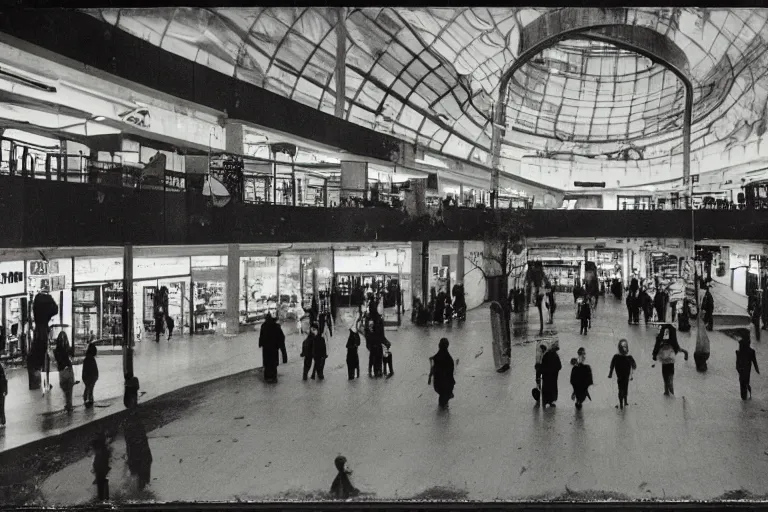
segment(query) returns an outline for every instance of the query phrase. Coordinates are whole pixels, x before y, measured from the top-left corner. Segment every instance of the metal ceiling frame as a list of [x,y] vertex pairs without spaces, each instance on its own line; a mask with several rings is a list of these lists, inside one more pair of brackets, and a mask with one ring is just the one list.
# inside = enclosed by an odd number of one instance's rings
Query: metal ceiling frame
[[576,37],[609,43],[621,48],[641,54],[664,65],[678,77],[685,89],[685,103],[683,125],[683,182],[688,182],[690,175],[690,156],[693,101],[693,86],[685,53],[667,36],[651,29],[629,24],[629,9],[596,9],[586,12],[577,8],[566,8],[546,13],[522,29],[519,56],[512,65],[503,72],[500,83],[492,127],[491,194],[491,206],[496,207],[499,185],[501,142],[504,136],[506,119],[506,96],[509,83],[516,71],[538,54],[561,41]]

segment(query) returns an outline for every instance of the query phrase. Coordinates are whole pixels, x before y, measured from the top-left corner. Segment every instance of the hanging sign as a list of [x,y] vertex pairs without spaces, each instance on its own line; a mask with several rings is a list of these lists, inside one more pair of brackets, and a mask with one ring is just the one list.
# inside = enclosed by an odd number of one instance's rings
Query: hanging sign
[[18,261],[14,262],[0,262],[0,296],[24,295],[25,291],[25,266],[23,261]]
[[142,128],[147,129],[151,128],[151,116],[148,109],[139,107],[120,115],[121,120],[126,123]]

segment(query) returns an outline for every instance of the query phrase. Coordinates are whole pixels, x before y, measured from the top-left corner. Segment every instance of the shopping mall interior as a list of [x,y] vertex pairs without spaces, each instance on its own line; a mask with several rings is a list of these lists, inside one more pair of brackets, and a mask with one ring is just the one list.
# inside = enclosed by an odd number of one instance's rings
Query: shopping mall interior
[[[745,339],[755,351],[754,366],[768,366],[759,338],[768,323],[768,141],[768,8],[186,7],[0,10],[0,212],[0,362],[6,381],[0,437],[0,503],[59,506],[93,503],[104,489],[90,483],[97,433],[105,433],[112,450],[111,499],[145,502],[324,501],[349,495],[327,490],[338,473],[333,457],[346,456],[359,499],[404,507],[402,500],[722,500],[766,498],[768,379],[744,369]],[[616,383],[605,379],[622,338],[637,363],[626,404],[616,405]],[[303,350],[317,319],[327,346],[326,376],[302,378]],[[273,332],[269,317],[280,322],[287,354],[272,379],[263,333]],[[676,395],[668,386],[669,361],[656,364],[670,318],[678,344]],[[151,478],[130,463],[128,424],[138,426],[152,467]],[[382,335],[394,366],[383,380],[363,364]],[[574,356],[585,347],[594,381],[583,407],[569,377],[587,364]],[[541,344],[562,361],[559,396],[542,377]],[[439,392],[436,351],[441,338],[449,339],[451,392]],[[90,346],[96,346],[99,377],[92,400],[82,396]],[[348,339],[360,336],[361,379],[348,378]],[[652,312],[639,323],[632,316],[646,296]],[[55,314],[43,315],[39,296],[56,303]],[[64,338],[68,356],[55,352]]]

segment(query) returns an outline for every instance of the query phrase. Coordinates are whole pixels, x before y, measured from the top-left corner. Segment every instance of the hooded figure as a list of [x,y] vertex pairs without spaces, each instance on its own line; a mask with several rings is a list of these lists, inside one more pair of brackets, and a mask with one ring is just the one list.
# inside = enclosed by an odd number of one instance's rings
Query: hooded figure
[[549,405],[554,407],[558,397],[558,380],[559,372],[562,368],[562,364],[558,354],[559,349],[559,345],[558,341],[554,341],[549,349],[542,358],[541,368],[542,376],[542,402],[544,406]]
[[277,383],[277,368],[279,364],[280,352],[282,353],[283,364],[287,364],[287,354],[285,342],[285,336],[280,325],[272,315],[268,313],[261,327],[259,339],[259,347],[262,348],[262,352],[264,371],[264,377],[266,382],[273,383]]
[[350,327],[348,340],[346,345],[347,351],[346,361],[348,370],[348,374],[349,380],[353,380],[355,378],[360,376],[360,367],[358,349],[361,343],[360,336],[357,330],[357,325]]
[[751,398],[751,390],[750,379],[752,366],[754,365],[755,371],[759,374],[759,368],[757,363],[755,350],[750,347],[750,341],[748,332],[742,335],[739,344],[739,350],[736,351],[736,367],[739,377],[741,396],[742,400],[746,400],[748,397]]
[[682,302],[682,309],[677,317],[678,321],[678,331],[683,332],[689,332],[691,328],[690,319],[690,302],[688,298],[684,298]]
[[657,314],[657,318],[659,322],[666,322],[666,312],[667,300],[665,292],[661,290],[657,289],[656,293],[654,297],[654,308]]
[[581,409],[583,402],[588,398],[591,400],[588,389],[593,383],[593,377],[590,365],[586,364],[586,352],[583,347],[578,349],[578,358],[573,365],[570,380],[573,390],[572,399],[575,399],[577,409]]
[[443,409],[447,409],[449,400],[454,397],[453,392],[455,384],[454,372],[455,368],[454,361],[450,353],[448,352],[449,342],[447,338],[442,338],[439,343],[439,350],[434,356],[430,357],[431,368],[427,384],[431,384],[434,376],[434,388],[439,396],[439,406]]
[[338,471],[338,473],[332,484],[330,491],[332,498],[339,499],[346,499],[357,496],[361,493],[359,490],[353,486],[349,477],[353,472],[347,468],[347,459],[343,456],[336,456],[334,463]]
[[87,348],[82,370],[82,378],[85,388],[83,399],[86,407],[92,406],[94,402],[94,398],[93,393],[95,385],[99,377],[98,366],[96,361],[97,349],[96,344],[90,343]]

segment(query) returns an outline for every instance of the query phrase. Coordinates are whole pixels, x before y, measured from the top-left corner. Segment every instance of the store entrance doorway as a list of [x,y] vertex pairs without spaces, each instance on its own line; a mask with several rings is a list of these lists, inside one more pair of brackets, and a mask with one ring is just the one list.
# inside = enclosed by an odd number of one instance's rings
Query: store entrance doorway
[[[173,336],[180,336],[190,333],[190,317],[188,313],[191,309],[190,304],[190,277],[171,278],[137,281],[134,285],[134,291],[135,315],[141,314],[142,339],[155,338],[155,318],[154,301],[155,295],[162,287],[166,287],[168,291],[168,311],[164,313],[173,319],[174,327]],[[160,330],[167,339],[168,333],[165,318]],[[139,295],[139,300],[136,300],[137,291]]]
[[24,296],[11,296],[0,299],[0,305],[3,309],[0,312],[0,328],[2,328],[0,344],[0,355],[8,359],[13,359],[22,355],[22,349],[21,344],[23,328],[22,322],[23,314],[23,308],[26,307],[26,301]]

